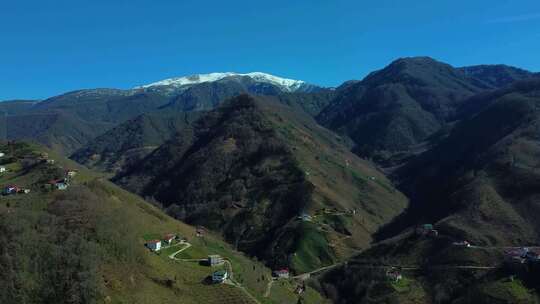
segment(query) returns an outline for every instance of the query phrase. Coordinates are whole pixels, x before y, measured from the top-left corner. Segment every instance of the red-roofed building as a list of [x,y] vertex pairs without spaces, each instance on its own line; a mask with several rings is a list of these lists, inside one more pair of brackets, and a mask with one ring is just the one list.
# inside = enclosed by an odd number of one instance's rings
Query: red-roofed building
[[275,270],[273,273],[274,276],[278,278],[289,278],[290,273],[288,268],[281,268],[283,269]]
[[68,186],[68,183],[63,179],[58,179],[56,180],[52,180],[47,183],[51,185],[51,186],[59,190],[66,190]]
[[171,245],[172,241],[177,238],[175,234],[166,234],[163,239],[166,244]]

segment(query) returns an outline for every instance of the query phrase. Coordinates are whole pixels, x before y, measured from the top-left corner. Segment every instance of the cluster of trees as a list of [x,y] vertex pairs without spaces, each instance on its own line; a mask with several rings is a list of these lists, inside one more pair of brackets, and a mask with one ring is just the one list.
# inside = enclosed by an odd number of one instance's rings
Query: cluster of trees
[[60,196],[42,209],[37,210],[18,206],[0,215],[0,271],[2,275],[0,279],[0,303],[94,303],[99,299],[101,282],[99,277],[98,264],[100,251],[91,230],[95,218],[92,213],[91,207],[94,202],[88,199],[93,197],[86,195],[85,189],[80,189],[79,197],[74,197],[70,195]]

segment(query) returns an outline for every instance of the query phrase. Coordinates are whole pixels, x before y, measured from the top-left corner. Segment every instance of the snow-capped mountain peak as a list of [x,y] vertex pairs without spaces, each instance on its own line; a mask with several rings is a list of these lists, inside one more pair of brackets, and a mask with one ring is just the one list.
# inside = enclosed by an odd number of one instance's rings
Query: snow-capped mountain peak
[[280,87],[283,91],[290,92],[294,92],[308,84],[303,81],[278,77],[270,74],[259,72],[254,72],[245,74],[229,72],[221,73],[200,74],[182,77],[172,78],[137,87],[134,89],[142,89],[154,87],[165,86],[180,87],[194,85],[202,83],[219,81],[220,80],[231,77],[248,77],[257,82],[268,83]]

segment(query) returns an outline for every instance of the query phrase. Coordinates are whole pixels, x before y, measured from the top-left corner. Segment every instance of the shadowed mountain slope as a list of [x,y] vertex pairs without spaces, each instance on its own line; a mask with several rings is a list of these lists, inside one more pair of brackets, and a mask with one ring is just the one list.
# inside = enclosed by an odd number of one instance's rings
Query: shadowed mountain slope
[[535,243],[540,241],[540,227],[534,215],[539,207],[536,200],[540,192],[540,177],[538,169],[540,164],[539,124],[540,118],[540,80],[516,83],[511,89],[507,89],[488,95],[483,103],[485,107],[477,114],[458,124],[445,140],[398,171],[398,176],[403,180],[402,187],[411,196],[414,203],[411,207],[410,214],[414,217],[440,221],[448,229],[478,243],[491,244],[518,244]]
[[189,132],[190,126],[197,117],[201,116],[201,112],[187,112],[185,113],[154,113],[144,114],[133,119],[125,122],[99,136],[74,153],[71,158],[84,165],[102,171],[115,173],[125,167],[136,163],[150,153],[155,149],[180,132]]
[[481,65],[471,66],[459,68],[459,70],[470,76],[480,80],[486,84],[491,86],[494,88],[502,88],[513,83],[517,81],[529,79],[535,77],[535,74],[529,71],[514,67],[500,64],[498,65]]
[[426,57],[415,57],[396,60],[384,69],[372,73],[360,82],[352,83],[339,90],[335,99],[317,117],[319,122],[325,126],[349,137],[356,143],[355,151],[361,155],[373,157],[377,160],[384,161],[401,152],[408,153],[416,153],[417,145],[426,140],[443,126],[456,119],[457,111],[468,98],[478,93],[493,89],[498,85],[504,85],[512,80],[528,76],[527,72],[507,67],[477,67],[456,69],[451,66]]
[[[193,133],[179,136],[158,148],[138,165],[129,168],[114,179],[119,185],[159,202],[171,214],[193,224],[203,225],[223,233],[226,239],[241,250],[262,258],[272,266],[289,265],[300,273],[335,261],[351,254],[352,249],[367,246],[376,230],[402,211],[406,204],[405,198],[393,188],[388,180],[368,163],[351,154],[338,137],[315,123],[312,118],[270,99],[249,97],[244,95],[228,101],[224,105],[204,116],[193,124]],[[311,219],[297,219],[304,213],[310,215]]]

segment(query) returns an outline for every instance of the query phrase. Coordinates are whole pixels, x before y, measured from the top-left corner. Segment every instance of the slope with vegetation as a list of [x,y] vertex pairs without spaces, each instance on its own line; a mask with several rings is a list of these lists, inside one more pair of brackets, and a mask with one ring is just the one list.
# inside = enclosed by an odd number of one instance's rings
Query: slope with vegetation
[[[504,89],[474,97],[481,105],[476,113],[472,112],[432,149],[420,155],[396,172],[396,176],[401,182],[400,186],[411,199],[410,208],[398,220],[381,231],[378,237],[384,240],[351,260],[347,264],[321,277],[321,286],[329,297],[337,303],[433,302],[438,303],[535,303],[539,301],[540,283],[537,279],[539,268],[536,262],[521,263],[504,260],[505,251],[526,246],[536,246],[540,241],[539,228],[537,219],[540,178],[538,168],[540,151],[539,138],[540,80],[520,81]],[[402,274],[408,287],[403,291],[384,275],[389,266],[402,267]],[[435,237],[422,237],[414,234],[414,226],[432,222],[439,235]],[[474,246],[464,247],[454,243],[468,240]]]
[[537,208],[535,201],[539,193],[538,156],[540,152],[538,144],[538,126],[540,98],[540,82],[536,80],[517,83],[510,88],[488,96],[482,103],[486,105],[479,113],[459,123],[449,135],[432,150],[419,157],[396,173],[402,181],[402,187],[414,200],[410,214],[420,215],[433,221],[440,221],[447,228],[475,241],[487,244],[524,244],[540,242],[539,227],[534,215]]
[[71,159],[94,169],[107,172],[115,173],[128,166],[135,164],[150,153],[155,149],[179,133],[186,132],[190,132],[190,126],[196,118],[200,116],[201,112],[174,113],[170,114],[165,112],[155,112],[142,115],[119,125],[94,139],[83,147],[71,155]]
[[[141,162],[115,177],[115,182],[161,204],[172,216],[222,232],[227,240],[241,250],[263,259],[273,267],[292,266],[296,272],[303,272],[332,263],[351,254],[351,250],[367,246],[376,230],[402,211],[406,204],[406,199],[392,187],[391,183],[370,164],[351,154],[340,138],[316,124],[311,117],[271,99],[255,98],[244,95],[226,102],[223,106],[203,117],[193,124],[194,134],[184,134],[161,146]],[[303,221],[297,218],[305,213],[312,218]]]
[[494,88],[503,88],[517,81],[530,79],[536,77],[535,74],[529,71],[514,67],[500,64],[496,65],[478,65],[459,68],[459,69],[469,76],[473,77],[480,80],[486,84]]
[[[285,285],[277,284],[273,287],[275,294],[267,298],[263,297],[271,272],[264,265],[237,252],[217,237],[209,233],[197,238],[195,228],[174,220],[136,196],[125,191],[106,181],[100,176],[56,155],[49,150],[48,159],[54,159],[55,163],[43,161],[43,148],[21,143],[3,143],[0,148],[6,155],[0,159],[8,170],[0,176],[1,185],[13,184],[32,190],[27,194],[4,195],[0,201],[0,237],[4,245],[0,249],[0,269],[3,274],[0,279],[0,302],[5,303],[257,303],[296,303],[299,297]],[[176,248],[168,248],[157,254],[145,249],[144,244],[149,238],[159,238],[167,233],[174,233],[188,240],[192,246],[203,253],[195,258],[205,258],[208,253],[218,253],[229,260],[236,280],[242,287],[226,284],[208,284],[208,278],[213,268],[194,262],[175,261],[169,258],[167,252]],[[67,168],[78,171],[66,191],[53,190],[44,186],[49,180],[63,177]],[[310,287],[305,299],[311,302],[324,302]]]
[[361,81],[344,85],[339,89],[333,102],[318,115],[318,121],[325,126],[351,138],[356,143],[355,152],[361,155],[371,157],[385,165],[392,165],[411,155],[425,150],[425,146],[420,145],[447,124],[455,120],[458,109],[468,98],[478,93],[511,83],[512,79],[521,79],[529,77],[529,73],[508,67],[504,69],[496,66],[474,67],[457,69],[451,66],[426,57],[400,58],[383,69],[372,73]]

